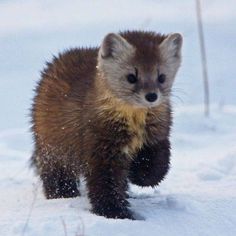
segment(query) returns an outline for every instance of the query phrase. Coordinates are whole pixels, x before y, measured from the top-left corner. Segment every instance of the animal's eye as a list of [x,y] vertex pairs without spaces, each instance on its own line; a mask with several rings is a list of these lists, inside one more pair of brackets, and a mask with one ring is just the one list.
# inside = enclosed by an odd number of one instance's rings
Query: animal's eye
[[128,74],[127,77],[128,82],[132,84],[136,83],[137,81],[138,80],[136,75],[132,74]]
[[160,82],[161,84],[164,83],[166,79],[166,75],[164,74],[160,74],[158,77],[159,84]]

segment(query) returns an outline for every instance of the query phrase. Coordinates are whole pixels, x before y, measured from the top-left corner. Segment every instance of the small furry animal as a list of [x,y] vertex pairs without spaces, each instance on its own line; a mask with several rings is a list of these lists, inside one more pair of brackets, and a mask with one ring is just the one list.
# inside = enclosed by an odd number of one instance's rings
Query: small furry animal
[[100,48],[82,48],[72,49],[60,54],[49,63],[42,73],[42,78],[37,87],[32,109],[32,128],[35,146],[31,161],[42,181],[45,195],[47,199],[75,197],[80,195],[78,187],[80,174],[85,176],[88,191],[88,196],[91,203],[93,213],[110,218],[135,218],[129,207],[127,189],[128,182],[141,186],[155,186],[159,184],[168,172],[170,161],[170,144],[169,137],[172,121],[170,95],[173,82],[181,62],[182,35],[178,34],[162,35],[154,32],[134,31],[127,31],[117,34],[111,33],[105,36]]

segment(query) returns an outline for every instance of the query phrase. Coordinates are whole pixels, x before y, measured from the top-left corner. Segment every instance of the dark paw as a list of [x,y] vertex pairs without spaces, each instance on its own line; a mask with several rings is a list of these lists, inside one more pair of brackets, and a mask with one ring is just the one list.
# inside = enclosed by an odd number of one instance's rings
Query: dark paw
[[159,185],[159,184],[165,177],[168,172],[169,168],[169,165],[164,165],[160,167],[155,167],[157,168],[146,171],[140,170],[138,172],[138,168],[137,167],[135,171],[135,168],[131,169],[129,176],[131,183],[144,187],[149,186],[153,187]]
[[63,191],[62,190],[59,194],[61,198],[74,198],[80,196],[80,194],[78,190],[79,189],[74,189],[70,190],[66,189],[68,190]]
[[128,219],[135,220],[135,217],[134,217],[132,212],[127,208],[123,209],[124,208],[112,207],[106,207],[106,209],[105,209],[101,207],[100,208],[94,209],[93,208],[92,212],[97,215],[107,217],[105,218],[122,219]]
[[45,195],[47,199],[65,198],[72,198],[80,196],[80,192],[76,189],[74,190],[67,191],[63,190],[63,191],[61,190],[57,191],[59,190],[51,191],[45,191]]
[[44,182],[44,189],[45,195],[47,199],[62,198],[73,198],[81,195],[78,189],[75,181],[60,181],[58,185],[58,183],[55,183],[53,186],[52,184],[50,185],[46,183],[46,185]]

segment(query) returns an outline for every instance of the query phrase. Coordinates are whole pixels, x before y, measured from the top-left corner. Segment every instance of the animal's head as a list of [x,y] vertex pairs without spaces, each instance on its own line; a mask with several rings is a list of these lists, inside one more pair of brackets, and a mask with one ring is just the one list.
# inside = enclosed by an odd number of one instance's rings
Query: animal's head
[[98,61],[98,69],[103,76],[109,88],[115,96],[124,101],[137,106],[146,107],[153,107],[157,106],[165,101],[169,98],[171,89],[176,74],[181,63],[181,57],[182,37],[180,34],[176,33],[168,35],[162,35],[151,32],[128,31],[120,34],[109,34],[105,37],[99,50]]

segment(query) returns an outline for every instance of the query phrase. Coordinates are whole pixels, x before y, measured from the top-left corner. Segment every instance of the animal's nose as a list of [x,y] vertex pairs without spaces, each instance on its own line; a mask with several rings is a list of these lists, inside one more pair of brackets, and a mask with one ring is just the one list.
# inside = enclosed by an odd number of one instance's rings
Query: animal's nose
[[156,93],[149,93],[145,95],[145,97],[148,102],[152,102],[156,101],[158,97]]

